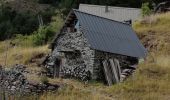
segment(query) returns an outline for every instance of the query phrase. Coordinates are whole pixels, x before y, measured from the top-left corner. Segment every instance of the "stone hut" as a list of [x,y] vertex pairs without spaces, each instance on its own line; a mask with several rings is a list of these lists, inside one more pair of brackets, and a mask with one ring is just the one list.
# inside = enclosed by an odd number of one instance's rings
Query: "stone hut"
[[52,44],[51,43],[52,52],[46,60],[46,68],[50,74],[56,77],[72,78],[76,78],[80,79],[84,81],[90,80],[94,80],[105,81],[109,85],[122,81],[128,76],[132,74],[136,68],[136,64],[137,65],[140,58],[146,57],[146,50],[140,42],[138,38],[130,25],[109,19],[90,14],[74,9],[69,14],[59,34],[55,38]]

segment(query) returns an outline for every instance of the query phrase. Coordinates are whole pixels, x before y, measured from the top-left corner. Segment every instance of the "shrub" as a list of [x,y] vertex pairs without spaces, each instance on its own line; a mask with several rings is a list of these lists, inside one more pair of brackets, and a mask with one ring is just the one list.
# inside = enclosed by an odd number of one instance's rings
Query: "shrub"
[[54,16],[53,18],[52,16],[52,22],[47,26],[40,26],[38,30],[33,33],[33,42],[35,46],[43,45],[49,42],[51,42],[52,38],[53,39],[56,32],[59,31],[63,24],[63,19],[62,18],[58,16]]
[[149,16],[151,13],[151,9],[149,7],[149,3],[147,2],[148,3],[143,3],[142,6],[142,16],[144,17],[145,16]]
[[54,34],[50,29],[48,26],[41,26],[41,28],[40,26],[38,30],[34,32],[33,38],[33,42],[35,46],[43,45],[46,44],[49,40]]
[[42,76],[40,80],[42,84],[43,83],[44,84],[48,84],[49,82],[48,78],[46,76]]
[[[51,41],[53,38],[56,32],[60,30],[60,29],[63,24],[63,19],[62,21],[61,17],[57,16],[55,16],[52,18],[52,22],[47,26],[40,26],[37,31],[35,31],[30,35],[14,34],[11,40],[11,42],[17,46],[27,47],[30,46],[28,47],[34,46],[38,46],[46,44],[50,42],[51,42]],[[0,35],[1,37],[1,32]],[[3,34],[2,35],[3,37]]]

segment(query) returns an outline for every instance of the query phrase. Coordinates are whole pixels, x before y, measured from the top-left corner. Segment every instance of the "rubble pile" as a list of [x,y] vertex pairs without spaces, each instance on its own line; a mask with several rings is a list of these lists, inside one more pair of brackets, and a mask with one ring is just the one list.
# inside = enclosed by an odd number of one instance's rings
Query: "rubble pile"
[[10,69],[3,69],[1,65],[0,70],[0,88],[1,92],[4,91],[9,93],[10,94],[21,94],[25,95],[26,94],[39,93],[43,93],[45,91],[51,91],[49,90],[53,91],[57,90],[59,87],[58,85],[46,84],[30,82],[28,81],[24,74],[30,74],[28,73],[30,72],[26,71],[26,67],[23,65],[16,65],[14,66]]

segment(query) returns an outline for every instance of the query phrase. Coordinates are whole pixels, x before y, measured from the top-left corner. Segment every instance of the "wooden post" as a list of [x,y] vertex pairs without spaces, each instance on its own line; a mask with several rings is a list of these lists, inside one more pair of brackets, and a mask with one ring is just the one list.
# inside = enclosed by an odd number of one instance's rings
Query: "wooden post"
[[118,73],[117,69],[113,61],[113,59],[109,59],[110,64],[112,72],[112,76],[113,75],[115,79],[115,83],[118,83],[119,82]]
[[105,76],[107,84],[110,86],[112,85],[112,81],[109,76],[108,73],[109,75],[108,66],[107,60],[105,60],[101,63],[103,63],[104,71]]
[[120,65],[119,61],[116,59],[114,59],[114,62],[116,67],[118,71],[118,76],[120,81],[121,76],[121,72]]
[[109,59],[111,67],[112,73],[115,79],[115,83],[119,83],[120,81],[120,77],[119,79],[120,75],[119,73],[120,73],[119,69],[121,68],[117,68],[120,66],[116,66],[113,61],[113,59]]
[[53,73],[54,74],[54,78],[56,78],[56,72],[57,74],[56,70],[57,68],[55,67],[57,67],[55,63]]

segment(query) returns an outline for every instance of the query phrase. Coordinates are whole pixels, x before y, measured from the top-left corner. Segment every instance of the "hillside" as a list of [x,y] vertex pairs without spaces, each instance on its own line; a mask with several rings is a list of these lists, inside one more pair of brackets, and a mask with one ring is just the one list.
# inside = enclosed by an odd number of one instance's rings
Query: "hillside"
[[169,64],[170,58],[170,25],[170,13],[165,13],[167,14],[153,15],[144,19],[140,22],[135,23],[134,27],[136,31],[137,32],[139,37],[142,41],[145,46],[148,49],[149,53],[149,60],[151,60],[157,64],[165,67],[169,67],[170,63]]

